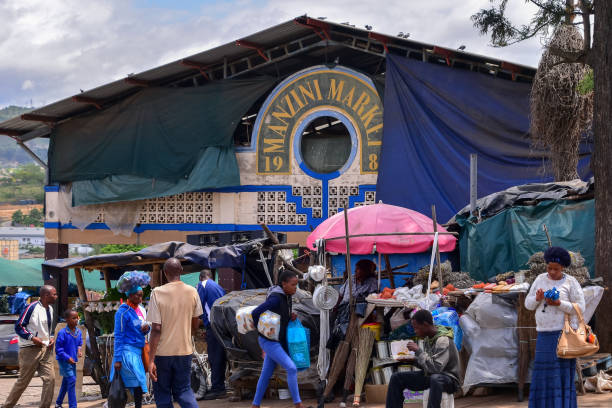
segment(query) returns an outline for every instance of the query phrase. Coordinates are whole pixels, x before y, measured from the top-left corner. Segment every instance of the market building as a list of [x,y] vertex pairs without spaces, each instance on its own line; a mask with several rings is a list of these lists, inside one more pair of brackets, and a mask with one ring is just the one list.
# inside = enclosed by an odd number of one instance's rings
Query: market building
[[[229,241],[243,241],[264,222],[273,230],[286,233],[288,241],[304,243],[308,233],[328,217],[346,208],[371,204],[379,199],[382,142],[395,143],[385,132],[387,108],[397,109],[389,92],[389,58],[421,64],[425,70],[441,70],[444,76],[456,72],[487,81],[494,80],[509,88],[527,89],[535,72],[533,68],[398,37],[303,16],[233,42],[93,89],[35,110],[0,124],[0,134],[8,135],[21,144],[37,137],[50,137],[49,164],[40,162],[48,168],[49,182],[45,189],[45,235],[48,258],[66,257],[68,243],[131,243],[150,244],[172,240],[186,241],[189,234],[209,234],[200,243],[213,244],[223,240],[219,234],[230,232]],[[528,150],[528,142],[522,141],[521,154]],[[415,190],[431,202],[436,198]],[[406,190],[395,175],[398,190]],[[527,174],[519,176],[524,181],[531,180]],[[408,173],[412,163],[404,163]]]

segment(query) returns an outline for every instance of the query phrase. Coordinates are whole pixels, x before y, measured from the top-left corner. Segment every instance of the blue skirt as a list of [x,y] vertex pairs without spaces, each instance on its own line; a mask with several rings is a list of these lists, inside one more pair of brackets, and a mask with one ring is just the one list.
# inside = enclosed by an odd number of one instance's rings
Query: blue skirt
[[558,340],[562,331],[552,331],[550,332],[538,332],[536,347],[535,358],[533,366],[529,397],[529,408],[577,408],[577,400],[575,386],[575,373],[576,359],[559,359],[556,354]]
[[[121,358],[122,368],[121,366],[120,374],[126,388],[131,388],[140,387],[144,393],[148,393],[147,384],[147,380],[142,359],[142,348],[135,347],[128,345],[124,345],[123,351]],[[115,370],[113,365],[111,369],[110,380],[114,379]]]

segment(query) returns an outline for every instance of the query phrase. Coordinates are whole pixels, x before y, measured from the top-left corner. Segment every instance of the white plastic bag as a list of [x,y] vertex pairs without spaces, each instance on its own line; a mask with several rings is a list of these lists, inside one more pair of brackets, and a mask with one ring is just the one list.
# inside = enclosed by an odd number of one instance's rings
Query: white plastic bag
[[257,327],[258,332],[265,337],[270,340],[279,341],[280,325],[280,316],[275,313],[270,311],[266,311],[260,315]]
[[248,307],[243,307],[239,309],[236,313],[237,329],[240,334],[245,334],[256,329],[252,317],[252,311],[258,306],[246,306]]

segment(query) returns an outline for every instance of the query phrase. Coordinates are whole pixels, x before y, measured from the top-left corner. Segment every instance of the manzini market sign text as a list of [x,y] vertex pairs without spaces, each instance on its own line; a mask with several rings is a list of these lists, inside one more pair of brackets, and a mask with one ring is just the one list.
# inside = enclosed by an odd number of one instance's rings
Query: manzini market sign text
[[255,129],[257,140],[257,174],[291,174],[291,157],[294,138],[300,136],[295,134],[307,118],[312,118],[313,113],[333,111],[347,119],[351,123],[358,140],[361,173],[377,173],[383,126],[383,107],[377,92],[370,79],[363,75],[348,69],[322,67],[300,72],[281,83],[270,95],[260,110],[260,119]]

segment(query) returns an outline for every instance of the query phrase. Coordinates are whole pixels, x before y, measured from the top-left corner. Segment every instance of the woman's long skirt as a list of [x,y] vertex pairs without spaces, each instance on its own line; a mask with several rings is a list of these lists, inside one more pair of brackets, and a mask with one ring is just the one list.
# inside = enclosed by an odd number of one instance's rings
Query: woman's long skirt
[[562,331],[552,331],[550,332],[539,332],[537,337],[535,358],[533,366],[529,397],[529,408],[577,408],[577,400],[575,386],[575,371],[576,359],[562,359],[558,358],[556,353],[558,340]]
[[[124,349],[123,349],[120,374],[126,388],[140,387],[144,393],[148,393],[146,375],[142,359],[142,349],[128,345],[124,345]],[[114,366],[111,369],[110,378],[111,382],[115,372]]]

